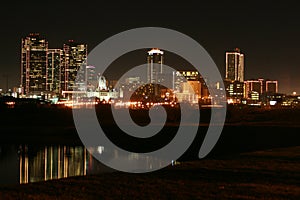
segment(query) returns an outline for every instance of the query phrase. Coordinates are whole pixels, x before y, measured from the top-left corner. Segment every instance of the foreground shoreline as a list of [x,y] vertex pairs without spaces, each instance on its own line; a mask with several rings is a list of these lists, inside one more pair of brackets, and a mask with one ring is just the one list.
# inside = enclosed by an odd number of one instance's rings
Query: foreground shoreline
[[300,199],[300,145],[295,147],[279,148],[275,148],[267,150],[248,153],[244,153],[216,158],[211,158],[194,161],[183,162],[177,165],[168,167],[155,172],[143,174],[131,174],[118,172],[96,175],[91,175],[80,177],[72,177],[63,179],[40,182],[14,186],[0,186],[0,199],[98,199]]
[[[267,112],[245,113],[241,109],[228,114],[227,120],[223,129],[221,136],[212,152],[204,159],[199,160],[197,155],[208,125],[205,121],[199,127],[199,132],[190,147],[179,160],[181,164],[163,169],[156,172],[144,174],[130,174],[118,172],[80,177],[72,177],[64,179],[18,185],[0,185],[0,199],[106,199],[300,199],[300,125],[299,120],[300,110],[295,110]],[[0,133],[0,144],[29,144],[46,146],[51,145],[82,145],[73,122],[71,111],[58,109],[48,110],[39,109],[37,110],[15,110],[4,112],[0,115],[1,122]],[[118,139],[116,127],[109,127],[112,135]],[[125,145],[129,142],[125,139],[120,142]]]

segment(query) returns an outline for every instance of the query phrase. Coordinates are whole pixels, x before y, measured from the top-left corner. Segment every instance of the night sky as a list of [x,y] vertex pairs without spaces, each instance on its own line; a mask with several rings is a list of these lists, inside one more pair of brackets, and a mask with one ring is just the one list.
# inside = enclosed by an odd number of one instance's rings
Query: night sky
[[245,1],[224,1],[220,3],[216,1],[198,1],[199,5],[184,0],[180,3],[161,1],[137,1],[137,3],[130,1],[113,2],[109,1],[25,1],[15,1],[1,2],[0,22],[1,43],[0,54],[1,58],[0,67],[0,88],[6,89],[6,74],[8,78],[8,84],[9,88],[20,85],[20,55],[21,39],[32,32],[38,32],[48,40],[50,48],[62,48],[63,43],[70,39],[88,44],[89,52],[98,44],[107,38],[125,30],[139,27],[152,26],[170,28],[181,32],[191,37],[200,43],[209,53],[217,65],[223,77],[225,66],[225,51],[238,47],[245,55],[245,79],[259,78],[279,79],[279,92],[288,93],[295,91],[300,94],[300,17],[299,6],[292,2],[276,3],[270,1],[245,3]]

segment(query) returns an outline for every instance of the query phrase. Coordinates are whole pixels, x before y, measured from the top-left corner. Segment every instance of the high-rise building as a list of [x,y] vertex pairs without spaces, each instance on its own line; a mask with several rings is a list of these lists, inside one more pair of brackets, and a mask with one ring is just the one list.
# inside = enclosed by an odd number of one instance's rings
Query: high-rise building
[[61,92],[61,72],[63,57],[63,53],[62,49],[48,49],[48,58],[47,77],[47,84],[46,86],[47,90],[56,94],[60,94]]
[[87,91],[95,91],[97,87],[98,83],[98,77],[96,73],[95,66],[88,65],[90,66],[86,66],[86,79],[85,77],[86,83]]
[[162,82],[163,82],[164,77],[163,76],[163,58],[164,52],[159,49],[155,48],[154,48],[149,51],[148,50],[147,64],[148,62],[147,75],[147,79],[148,83],[151,83],[158,84]]
[[48,61],[47,57],[48,47],[48,42],[42,37],[37,33],[32,33],[22,40],[21,55],[21,86],[23,95],[40,95],[47,90],[47,71]]
[[63,45],[63,49],[64,55],[63,64],[61,72],[61,87],[63,91],[72,91],[75,89],[79,89],[84,88],[85,90],[85,76],[87,61],[86,63],[87,55],[87,44],[77,43],[72,40],[69,40],[68,42]]
[[236,48],[235,47],[234,51],[226,52],[226,71],[225,78],[231,81],[236,81],[243,82],[244,80],[244,54],[241,53],[240,49]]

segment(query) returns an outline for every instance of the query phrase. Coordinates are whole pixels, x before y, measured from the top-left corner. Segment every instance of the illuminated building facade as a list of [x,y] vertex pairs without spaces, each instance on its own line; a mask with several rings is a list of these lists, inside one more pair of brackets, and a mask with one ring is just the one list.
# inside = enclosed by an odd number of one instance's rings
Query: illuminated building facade
[[48,57],[47,76],[47,90],[56,94],[60,94],[61,92],[61,71],[63,56],[63,51],[60,49],[49,49],[48,52]]
[[163,76],[163,58],[164,52],[156,48],[154,48],[149,51],[148,50],[147,63],[148,64],[147,71],[147,82],[150,83],[158,84],[162,82],[163,82],[164,77]]
[[234,51],[228,52],[226,52],[226,73],[225,78],[232,81],[236,81],[243,82],[244,80],[244,54],[241,53],[240,49],[236,48],[235,47]]
[[32,33],[22,40],[21,53],[21,79],[20,83],[21,93],[22,96],[46,99],[63,95],[65,91],[73,91],[75,88],[81,90],[86,90],[88,83],[90,84],[94,79],[97,83],[97,78],[91,78],[94,71],[92,68],[86,69],[87,49],[87,45],[85,44],[76,43],[71,40],[67,43],[63,45],[63,49],[48,49],[48,43],[44,37],[41,37],[39,33]]
[[174,71],[173,74],[173,85],[172,83],[173,90],[178,101],[179,102],[183,102],[183,101],[187,102],[194,103],[198,102],[200,97],[201,97],[201,90],[202,88],[201,77],[198,71],[194,70],[183,70],[179,71]]
[[254,94],[258,94],[260,96],[264,91],[264,79],[259,79],[255,80],[248,80],[244,81],[245,85],[245,96],[246,98],[250,98]]
[[249,99],[253,99],[253,94],[255,97],[255,99],[257,99],[257,95],[259,95],[259,101],[264,93],[273,94],[278,93],[278,81],[276,80],[267,80],[260,78],[261,79],[248,80],[244,81],[245,85],[245,97]]
[[241,103],[242,99],[245,97],[244,88],[244,82],[235,81],[225,80],[224,83],[228,103]]
[[48,42],[42,37],[37,33],[31,33],[27,38],[22,39],[21,58],[21,86],[23,95],[40,95],[46,91],[47,91],[47,71],[48,61],[47,57],[48,47]]
[[95,67],[93,66],[86,66],[86,79],[85,77],[86,83],[87,91],[95,91],[97,87],[98,81],[97,75],[95,69]]
[[178,92],[182,92],[186,87],[183,87],[183,83],[187,82],[192,88],[197,95],[201,95],[201,77],[198,71],[194,70],[183,70],[174,72],[173,73],[173,82],[172,86],[174,91]]
[[61,72],[61,87],[63,91],[72,91],[75,89],[85,89],[85,74],[87,54],[87,45],[85,44],[77,43],[72,40],[69,40],[67,44],[66,42],[63,46],[64,57],[63,64]]

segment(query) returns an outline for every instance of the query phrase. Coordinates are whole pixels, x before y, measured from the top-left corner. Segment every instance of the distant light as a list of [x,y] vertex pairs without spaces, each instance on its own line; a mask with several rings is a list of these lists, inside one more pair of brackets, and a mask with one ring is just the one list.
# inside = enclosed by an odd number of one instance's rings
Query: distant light
[[164,52],[158,49],[153,49],[149,51],[148,52],[149,55],[158,54],[164,54]]
[[270,101],[270,105],[272,106],[276,105],[277,101],[272,101],[274,100]]
[[104,152],[104,147],[102,146],[98,146],[97,151],[100,153],[98,154],[102,154],[103,150]]
[[295,95],[298,93],[294,92],[291,94]]
[[90,66],[86,66],[87,69],[95,69],[95,66],[94,66],[88,65]]
[[228,99],[227,102],[229,104],[233,104],[233,99]]

